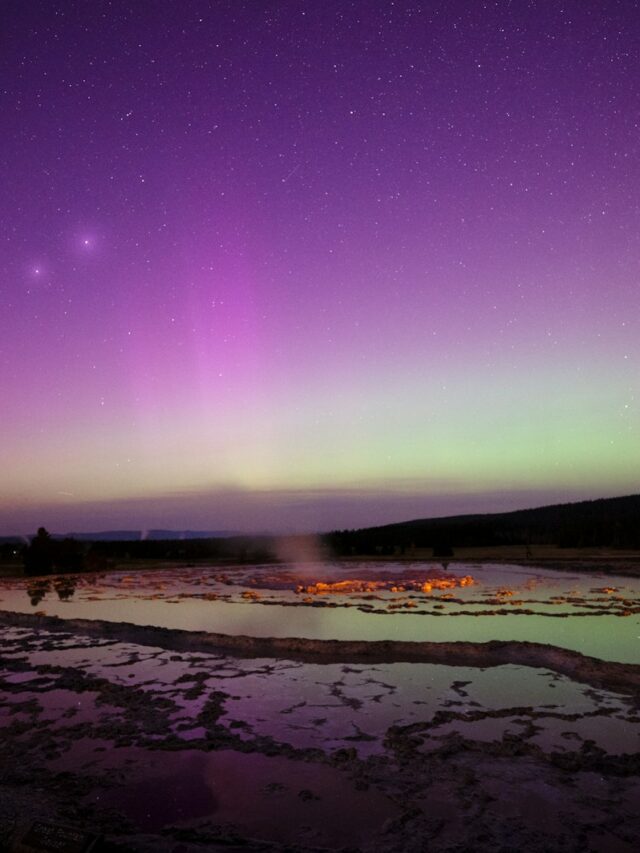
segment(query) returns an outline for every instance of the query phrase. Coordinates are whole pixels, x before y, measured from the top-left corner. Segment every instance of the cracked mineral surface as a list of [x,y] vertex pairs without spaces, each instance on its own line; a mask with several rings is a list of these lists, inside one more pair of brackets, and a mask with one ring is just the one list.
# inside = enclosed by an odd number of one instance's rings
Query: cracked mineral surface
[[639,580],[502,567],[349,566],[217,568],[4,580],[0,589],[0,840],[9,849],[34,819],[49,820],[102,835],[104,850],[192,851],[209,849],[413,851],[514,850],[637,850],[640,755]]

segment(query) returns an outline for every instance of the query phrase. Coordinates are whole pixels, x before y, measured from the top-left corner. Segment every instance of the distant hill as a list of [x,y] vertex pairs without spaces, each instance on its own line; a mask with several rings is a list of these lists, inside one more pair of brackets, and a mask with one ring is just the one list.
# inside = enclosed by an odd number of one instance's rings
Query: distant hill
[[104,531],[92,533],[83,533],[71,532],[64,534],[51,534],[56,538],[63,538],[67,537],[82,541],[133,541],[141,539],[141,530],[114,530],[112,531]]
[[[482,547],[550,545],[562,548],[600,548],[640,549],[640,494],[616,498],[607,498],[499,513],[465,515],[420,519],[355,530],[336,530],[321,537],[328,550],[337,556],[376,554],[401,555],[413,549],[430,549],[442,556],[455,547]],[[71,537],[93,545],[92,550],[108,558],[244,559],[257,561],[271,559],[275,553],[273,536],[265,535],[246,535],[223,530],[209,531],[151,529],[147,530],[121,530],[55,535],[56,540]],[[26,537],[0,537],[0,548],[12,555],[16,545],[23,546]]]
[[336,554],[402,553],[409,547],[443,549],[459,547],[542,544],[563,547],[599,547],[640,548],[640,494],[624,497],[608,498],[500,513],[466,515],[421,519],[356,530],[334,531],[325,538]]
[[212,531],[174,530],[164,529],[150,529],[148,530],[117,530],[83,533],[69,533],[64,535],[82,541],[108,541],[173,540],[207,539],[218,538],[228,538],[238,534],[226,530]]
[[[111,530],[96,532],[70,532],[62,534],[52,533],[52,538],[59,540],[67,538],[72,538],[78,541],[89,542],[127,542],[153,540],[158,541],[180,541],[196,539],[208,539],[229,538],[239,535],[232,531],[198,531],[186,530],[182,531],[159,529],[149,530]],[[24,536],[2,536],[0,540],[0,544],[26,544]],[[35,535],[35,531],[25,539],[32,539]]]

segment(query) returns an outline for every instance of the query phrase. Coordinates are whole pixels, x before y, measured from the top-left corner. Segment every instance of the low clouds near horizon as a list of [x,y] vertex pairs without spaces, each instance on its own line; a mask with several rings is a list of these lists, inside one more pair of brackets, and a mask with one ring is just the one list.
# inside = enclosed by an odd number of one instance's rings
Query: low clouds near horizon
[[419,490],[364,487],[348,489],[284,490],[257,491],[234,489],[188,492],[158,497],[145,497],[105,502],[79,502],[69,495],[54,503],[0,508],[0,535],[31,534],[42,524],[54,532],[92,532],[117,529],[135,530],[157,529],[287,533],[314,532],[376,525],[426,517],[506,511],[600,496],[577,490],[501,490],[479,493],[446,492],[435,494]]

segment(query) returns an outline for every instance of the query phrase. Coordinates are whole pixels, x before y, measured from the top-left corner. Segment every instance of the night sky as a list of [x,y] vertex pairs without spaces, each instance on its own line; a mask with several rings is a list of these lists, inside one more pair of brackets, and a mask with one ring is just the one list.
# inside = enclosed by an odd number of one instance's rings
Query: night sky
[[322,529],[465,511],[483,511],[634,492],[640,482],[640,9],[635,1],[339,2],[261,2],[4,0],[0,9],[0,390],[0,533],[30,532],[41,523],[58,531],[123,527],[190,527],[210,529]]

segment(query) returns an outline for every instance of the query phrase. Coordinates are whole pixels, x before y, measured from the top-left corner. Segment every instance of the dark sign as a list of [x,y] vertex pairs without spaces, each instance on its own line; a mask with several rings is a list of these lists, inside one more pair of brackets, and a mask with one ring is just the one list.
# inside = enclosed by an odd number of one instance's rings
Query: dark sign
[[34,822],[20,841],[19,850],[28,853],[66,853],[88,853],[95,847],[98,837],[75,828],[39,820]]

